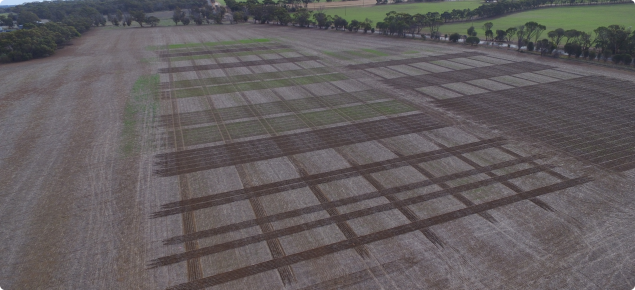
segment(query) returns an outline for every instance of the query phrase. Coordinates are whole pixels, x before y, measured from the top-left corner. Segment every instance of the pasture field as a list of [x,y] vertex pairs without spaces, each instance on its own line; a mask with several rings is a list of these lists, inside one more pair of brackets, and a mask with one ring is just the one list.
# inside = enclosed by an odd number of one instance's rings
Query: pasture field
[[[375,23],[383,20],[387,12],[393,11],[414,14],[420,13],[423,14],[430,12],[437,12],[441,13],[455,9],[474,9],[483,4],[482,1],[475,0],[461,1],[449,1],[426,3],[411,3],[399,4],[375,5],[376,2],[368,0],[366,7],[329,8],[322,10],[328,15],[337,15],[350,21],[354,19],[362,21],[366,18],[372,19]],[[319,8],[319,3],[317,5]]]
[[0,147],[0,254],[6,267],[0,267],[0,286],[9,289],[458,289],[629,289],[635,282],[635,252],[632,241],[635,237],[635,123],[635,74],[567,63],[509,51],[333,31],[246,24],[118,29],[96,28],[50,58],[0,66]]
[[442,25],[440,31],[444,33],[452,33],[457,32],[465,35],[467,30],[472,24],[478,31],[481,38],[485,35],[482,29],[483,23],[490,22],[494,24],[493,30],[500,29],[505,30],[510,27],[516,27],[530,21],[535,21],[547,27],[547,32],[561,27],[566,30],[573,29],[590,33],[594,30],[601,26],[607,26],[615,24],[622,25],[626,27],[632,26],[635,27],[635,5],[631,4],[618,4],[620,5],[564,7],[560,7],[541,9],[513,14],[493,19],[471,22]]

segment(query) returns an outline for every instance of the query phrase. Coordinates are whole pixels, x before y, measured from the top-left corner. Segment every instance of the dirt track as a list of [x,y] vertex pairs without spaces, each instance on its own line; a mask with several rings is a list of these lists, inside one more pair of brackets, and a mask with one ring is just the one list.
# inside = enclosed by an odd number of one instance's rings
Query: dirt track
[[[0,66],[0,147],[0,261],[0,286],[4,289],[630,289],[635,285],[635,198],[635,154],[633,150],[635,77],[619,71],[572,65],[493,49],[480,49],[371,35],[246,24],[128,29],[95,29],[51,58]],[[148,75],[158,76],[155,96],[137,100],[139,80]],[[267,37],[262,43],[227,42]]]

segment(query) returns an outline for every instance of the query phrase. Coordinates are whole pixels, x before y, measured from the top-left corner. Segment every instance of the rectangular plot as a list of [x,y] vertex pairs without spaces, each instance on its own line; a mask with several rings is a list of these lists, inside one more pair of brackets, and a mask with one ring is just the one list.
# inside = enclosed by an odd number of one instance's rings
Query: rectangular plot
[[335,94],[337,95],[332,95],[328,96],[320,97],[320,100],[330,105],[331,106],[338,106],[346,104],[356,103],[360,102],[355,97],[349,94]]
[[238,94],[223,94],[219,95],[215,95],[207,97],[212,101],[212,102],[215,108],[223,108],[248,105],[247,104],[247,102]]
[[315,68],[321,68],[325,66],[321,64],[316,61],[302,61],[300,62],[296,62],[294,63],[306,69]]
[[282,64],[274,64],[273,66],[277,69],[281,71],[287,71],[300,70],[303,68],[293,63],[284,63]]
[[338,109],[339,112],[342,113],[352,120],[358,120],[376,117],[382,116],[380,113],[365,105],[361,105],[363,106],[357,106],[342,108]]
[[274,131],[279,133],[282,132],[295,130],[299,129],[308,128],[308,127],[298,116],[292,115],[280,117],[272,118],[267,118],[266,120],[271,127],[272,127]]
[[386,99],[391,99],[391,97],[379,91],[375,90],[369,90],[367,91],[355,92],[351,94],[355,96],[358,98],[363,101],[368,101],[366,102],[372,101]]
[[200,127],[182,130],[183,140],[186,146],[190,146],[221,141],[223,140],[220,132],[218,126],[214,125],[212,126]]
[[234,85],[219,85],[217,86],[210,86],[206,87],[206,89],[211,95],[220,94],[225,94],[235,92],[239,91],[238,90]]
[[178,99],[176,100],[178,105],[178,112],[180,113],[184,113],[200,111],[204,110],[209,109],[208,101],[204,98],[198,97],[191,97],[189,98],[184,98]]
[[271,89],[275,92],[281,97],[286,100],[291,100],[312,97],[312,95],[307,91],[303,89],[299,86],[292,86],[288,87],[283,87]]
[[430,63],[434,64],[455,70],[460,70],[473,68],[474,67],[462,64],[447,60],[443,60],[439,61],[434,61]]
[[256,55],[241,55],[243,56],[238,56],[238,59],[241,61],[252,61],[261,60],[261,58]]
[[221,119],[221,120],[225,121],[241,119],[246,118],[250,118],[255,117],[254,113],[246,106],[239,106],[237,107],[233,107],[217,109],[217,112]]
[[473,67],[484,67],[491,66],[494,64],[490,63],[484,62],[473,59],[467,58],[455,58],[457,59],[452,59],[452,62],[458,63],[466,65]]
[[283,103],[281,102],[272,102],[270,103],[265,103],[253,105],[253,108],[261,115],[270,115],[284,113],[288,113],[292,111]]
[[195,65],[206,65],[213,64],[217,63],[212,59],[208,59],[206,58],[204,59],[195,59],[194,62]]
[[462,94],[440,87],[436,86],[427,86],[429,87],[417,88],[416,90],[427,95],[437,99],[443,99],[454,98],[462,96]]
[[317,83],[325,81],[319,76],[306,76],[304,77],[300,77],[294,78],[292,79],[295,84],[299,85],[303,85]]
[[302,99],[290,100],[286,103],[295,111],[301,111],[306,110],[317,109],[325,107],[325,105],[321,103],[318,99],[310,98],[304,98]]
[[246,67],[233,67],[231,68],[226,68],[225,71],[229,76],[243,75],[248,74],[252,74],[252,72]]
[[264,87],[272,89],[275,88],[291,86],[295,85],[295,83],[293,79],[280,79],[276,80],[264,81],[262,82]]
[[407,75],[413,76],[427,74],[430,72],[422,70],[403,64],[405,65],[388,66],[388,68]]
[[465,95],[469,95],[485,93],[489,91],[464,83],[462,83],[458,82],[460,83],[455,83],[447,84],[443,85],[443,87],[456,91]]
[[363,91],[368,89],[370,88],[366,85],[356,80],[343,80],[341,81],[331,81],[331,85],[332,84],[347,92],[352,92]]
[[328,83],[318,83],[314,84],[304,85],[303,87],[316,96],[321,96],[332,95],[337,94],[342,92],[340,89]]
[[576,74],[570,73],[568,73],[552,69],[550,69],[546,70],[536,71],[535,73],[543,75],[560,79],[565,80],[577,78],[582,77],[582,76]]
[[219,63],[217,64],[235,63],[241,62],[237,57],[233,57],[230,56],[226,57],[222,57],[216,58],[216,61]]
[[484,62],[498,65],[500,64],[504,64],[513,63],[510,61],[501,59],[483,55],[479,56],[475,56],[471,57],[468,58]]
[[193,87],[197,86],[201,86],[201,81],[198,79],[195,79],[191,80],[187,80],[175,81],[172,83],[172,87],[176,89],[183,88]]
[[278,53],[265,53],[267,54],[262,54],[259,56],[263,59],[268,60],[279,59],[283,58],[282,56],[277,54]]
[[346,119],[336,112],[332,110],[326,110],[322,111],[304,113],[301,115],[315,126],[321,126],[333,124],[337,123],[346,122]]
[[255,136],[269,134],[266,130],[258,120],[249,121],[232,123],[226,123],[225,126],[228,132],[232,139],[236,139]]
[[393,70],[391,70],[387,68],[371,68],[365,70],[383,78],[389,79],[401,77],[407,76],[406,75]]
[[417,68],[433,73],[447,72],[452,71],[451,69],[444,67],[425,62],[422,62],[418,63],[408,64],[410,65]]
[[540,83],[547,83],[556,81],[560,80],[555,78],[537,74],[535,73],[523,73],[519,74],[516,74],[512,76],[515,77],[525,79],[533,82]]
[[200,75],[204,78],[214,78],[225,77],[226,75],[223,71],[222,69],[213,69],[209,70],[205,70],[199,71]]
[[349,77],[345,75],[340,73],[334,73],[332,74],[327,74],[319,75],[319,76],[323,81],[327,81],[331,82],[334,81],[347,80],[348,78]]
[[390,115],[404,113],[418,110],[416,108],[398,101],[388,101],[386,102],[381,102],[368,104],[368,106],[381,113],[385,115]]
[[277,70],[276,68],[271,65],[259,65],[255,66],[249,66],[249,70],[250,69],[256,73],[261,73],[276,72]]
[[281,55],[285,57],[286,58],[295,58],[302,57],[302,55],[296,52],[290,51],[292,52],[286,52],[278,53]]
[[245,91],[258,90],[267,89],[268,87],[265,82],[251,82],[249,83],[243,83],[235,84],[234,86],[236,87],[236,91]]
[[184,98],[189,97],[202,96],[206,95],[205,91],[201,88],[190,88],[188,89],[175,90],[173,95],[177,98]]
[[510,85],[516,87],[520,87],[534,85],[538,84],[536,83],[522,79],[513,77],[511,76],[500,76],[502,77],[498,77],[490,78],[493,80],[502,83]]
[[514,87],[497,82],[487,79],[478,79],[480,80],[467,81],[467,83],[475,85],[486,89],[492,91],[504,90],[514,88]]
[[255,104],[268,103],[275,102],[281,100],[270,90],[255,90],[251,91],[247,91],[242,94],[248,99],[250,103]]

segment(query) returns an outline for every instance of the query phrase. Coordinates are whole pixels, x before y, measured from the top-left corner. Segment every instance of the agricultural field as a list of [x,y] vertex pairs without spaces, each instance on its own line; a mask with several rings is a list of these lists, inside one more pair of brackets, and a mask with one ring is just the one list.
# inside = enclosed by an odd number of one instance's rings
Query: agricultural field
[[[626,27],[635,26],[635,5],[629,4],[621,4],[617,5],[565,7],[558,7],[528,11],[509,15],[498,18],[471,22],[442,25],[439,30],[444,33],[452,33],[457,32],[465,35],[467,30],[472,25],[476,28],[481,28],[485,22],[492,22],[494,25],[493,30],[500,29],[505,30],[511,27],[515,27],[531,21],[534,21],[546,26],[548,31],[554,30],[558,28],[562,28],[566,30],[573,29],[590,33],[594,30],[601,26],[607,26],[615,24],[622,25]],[[484,36],[484,31],[480,30],[478,36]]]
[[507,51],[372,35],[277,26],[244,24],[117,29],[96,28],[50,58],[0,66],[0,143],[0,214],[1,256],[6,267],[0,268],[0,285],[7,289],[463,289],[631,289],[635,283],[635,196],[635,123],[635,73],[576,64]]
[[425,3],[411,3],[399,4],[375,5],[377,1],[368,0],[365,7],[330,8],[324,9],[323,12],[332,16],[337,15],[349,21],[355,19],[361,21],[368,18],[376,22],[382,21],[388,12],[393,11],[400,13],[404,13],[415,14],[419,13],[424,14],[430,12],[437,12],[441,13],[455,9],[474,9],[482,5],[484,2],[477,0],[455,1],[448,1]]

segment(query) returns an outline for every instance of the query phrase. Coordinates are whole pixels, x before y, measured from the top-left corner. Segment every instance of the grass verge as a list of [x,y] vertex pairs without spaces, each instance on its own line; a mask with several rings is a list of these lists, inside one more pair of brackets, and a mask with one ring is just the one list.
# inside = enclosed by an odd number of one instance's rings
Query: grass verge
[[121,136],[121,153],[126,157],[138,153],[152,145],[152,140],[146,140],[144,136],[150,136],[147,131],[152,130],[152,122],[158,110],[158,103],[157,98],[159,86],[159,74],[154,75],[145,75],[138,78],[135,82],[131,90],[130,96],[124,108],[123,121],[123,126]]

